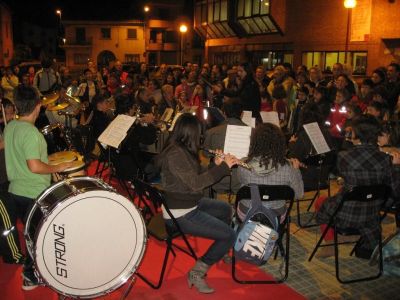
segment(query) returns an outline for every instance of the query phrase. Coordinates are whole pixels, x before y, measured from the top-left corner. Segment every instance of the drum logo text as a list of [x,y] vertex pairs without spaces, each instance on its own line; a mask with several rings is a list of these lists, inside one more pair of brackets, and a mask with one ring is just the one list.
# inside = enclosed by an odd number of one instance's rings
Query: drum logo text
[[66,251],[65,238],[65,230],[63,226],[58,226],[60,225],[53,224],[53,232],[55,236],[54,243],[55,254],[56,264],[56,272],[58,276],[61,276],[65,278],[68,278],[67,266],[67,262],[64,256],[65,256]]

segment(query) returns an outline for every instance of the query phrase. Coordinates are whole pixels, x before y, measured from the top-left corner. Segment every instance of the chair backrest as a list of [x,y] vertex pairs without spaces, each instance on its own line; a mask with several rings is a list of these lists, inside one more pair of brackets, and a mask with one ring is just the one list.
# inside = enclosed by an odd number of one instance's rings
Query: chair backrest
[[390,192],[390,187],[381,183],[380,185],[360,186],[356,186],[347,191],[343,195],[343,201],[370,202],[381,199],[385,202],[389,196]]
[[171,219],[174,225],[172,228],[170,226],[166,226],[167,231],[170,235],[177,229],[182,235],[183,233],[178,223],[175,218],[172,214],[165,200],[164,194],[159,190],[155,187],[147,183],[142,180],[136,178],[132,180],[135,190],[139,197],[144,201],[149,200],[152,204],[154,210],[153,215],[157,214],[162,205],[163,206],[170,219]]
[[133,178],[132,181],[134,188],[134,189],[138,195],[140,197],[148,199],[151,203],[155,211],[159,209],[165,202],[164,197],[160,191],[156,188],[145,182],[137,178]]
[[[295,194],[292,188],[288,186],[284,185],[262,185],[258,185],[260,194],[261,201],[268,201],[285,200],[289,200],[293,202]],[[240,188],[236,195],[235,208],[236,209],[239,201],[243,199],[250,199],[251,197],[250,187],[247,185]]]

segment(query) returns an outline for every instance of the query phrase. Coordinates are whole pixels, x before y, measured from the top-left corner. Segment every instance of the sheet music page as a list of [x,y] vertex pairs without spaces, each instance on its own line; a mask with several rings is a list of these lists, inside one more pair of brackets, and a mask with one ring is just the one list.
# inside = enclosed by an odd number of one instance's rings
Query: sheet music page
[[137,118],[125,115],[118,115],[108,126],[104,132],[99,136],[98,141],[102,143],[110,146],[116,148],[118,148],[121,142],[126,138],[127,132],[131,127]]
[[252,118],[252,112],[250,111],[243,111],[242,118],[241,118],[244,123],[249,126],[253,128],[255,128],[255,118]]
[[183,113],[176,113],[176,114],[173,120],[170,129],[169,127],[169,131],[173,131],[173,129],[177,120],[182,114]]
[[244,126],[228,125],[227,128],[225,139],[224,153],[229,153],[235,156],[240,159],[246,157],[247,157],[249,149],[250,143],[251,132],[252,128],[248,126]]
[[319,154],[325,153],[330,151],[330,149],[317,123],[317,122],[307,124],[303,125],[303,126],[313,145],[318,155]]
[[260,113],[263,123],[270,123],[275,125],[279,127],[280,127],[279,119],[278,114],[277,112],[273,111],[268,112],[262,111]]
[[170,120],[174,111],[172,108],[166,108],[162,116],[161,115],[161,120],[167,122]]

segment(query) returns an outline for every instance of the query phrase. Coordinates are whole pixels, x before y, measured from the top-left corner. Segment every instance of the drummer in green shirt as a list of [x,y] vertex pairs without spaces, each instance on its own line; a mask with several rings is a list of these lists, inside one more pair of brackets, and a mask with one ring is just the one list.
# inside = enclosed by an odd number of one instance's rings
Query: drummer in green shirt
[[[35,89],[29,86],[24,86],[20,85],[14,91],[14,100],[19,118],[10,122],[6,127],[4,133],[5,153],[6,167],[8,179],[10,183],[9,189],[12,199],[15,203],[17,208],[17,214],[23,222],[35,200],[50,184],[51,178],[51,173],[60,172],[70,167],[72,163],[64,163],[57,165],[48,165],[47,145],[43,136],[40,132],[34,125],[40,111],[41,103],[39,95]],[[33,260],[28,256],[24,264],[23,275],[23,283],[22,288],[25,290],[30,290],[34,288],[39,284],[33,270]]]

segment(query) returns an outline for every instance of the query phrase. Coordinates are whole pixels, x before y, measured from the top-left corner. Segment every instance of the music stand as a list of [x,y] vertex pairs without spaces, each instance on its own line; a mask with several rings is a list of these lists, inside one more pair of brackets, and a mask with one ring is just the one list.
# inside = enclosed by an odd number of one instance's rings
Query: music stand
[[209,129],[210,128],[220,125],[224,120],[225,122],[225,117],[220,109],[219,109],[215,107],[204,107],[204,111],[205,109],[207,112],[207,117],[205,120],[206,125]]

